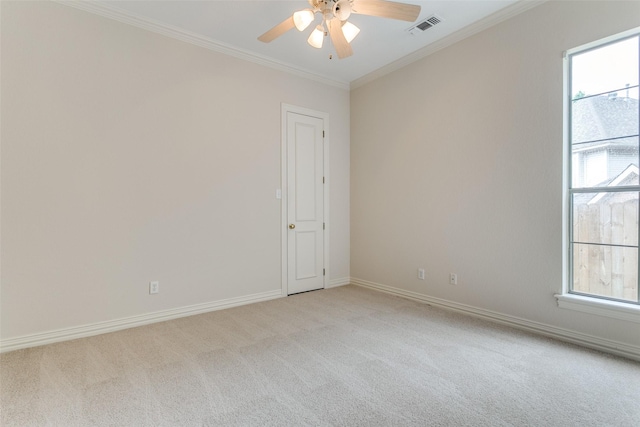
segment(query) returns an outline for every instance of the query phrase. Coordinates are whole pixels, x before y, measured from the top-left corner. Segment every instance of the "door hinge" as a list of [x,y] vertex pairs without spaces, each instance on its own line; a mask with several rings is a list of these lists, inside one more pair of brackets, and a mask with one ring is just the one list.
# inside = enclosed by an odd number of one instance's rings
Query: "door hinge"
[[325,135],[325,131],[324,132],[324,129],[322,134],[324,139]]
[[326,271],[323,267],[323,276],[327,275],[326,274]]
[[323,175],[323,180],[322,181],[324,185],[325,182],[325,178]]
[[325,223],[323,223],[323,230],[325,230]]

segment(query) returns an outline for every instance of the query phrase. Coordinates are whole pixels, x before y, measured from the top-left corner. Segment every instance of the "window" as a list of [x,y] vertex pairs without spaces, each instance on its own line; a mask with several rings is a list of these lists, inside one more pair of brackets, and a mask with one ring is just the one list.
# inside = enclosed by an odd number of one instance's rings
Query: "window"
[[568,203],[568,293],[605,300],[640,306],[639,274],[639,228],[640,174],[639,170],[640,126],[639,93],[640,67],[640,30],[569,51],[567,55],[568,153],[567,159]]

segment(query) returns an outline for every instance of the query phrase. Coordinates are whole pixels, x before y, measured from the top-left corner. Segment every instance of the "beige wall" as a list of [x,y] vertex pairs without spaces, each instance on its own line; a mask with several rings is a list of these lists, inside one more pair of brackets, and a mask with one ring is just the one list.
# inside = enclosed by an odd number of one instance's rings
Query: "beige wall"
[[[562,176],[562,51],[640,24],[640,2],[549,2],[358,89],[348,92],[233,58],[57,4],[28,2],[1,2],[1,212],[0,339],[5,339],[280,289],[280,205],[273,195],[280,184],[280,104],[286,103],[327,112],[331,118],[331,279],[354,277],[639,346],[637,324],[558,309],[553,295],[561,288]],[[148,296],[148,281],[160,280],[161,294]],[[448,272],[459,274],[458,286],[447,285]],[[425,267],[428,280],[417,281],[416,268]]]
[[[280,123],[281,102],[330,113],[331,149],[331,279],[349,278],[349,91],[330,87],[54,3],[2,2],[1,98],[1,186],[2,208],[1,339],[9,338],[276,290],[281,286],[280,237],[280,201],[274,195],[280,184]],[[148,281],[159,280],[161,293],[148,296]]]
[[[638,324],[558,308],[554,294],[562,290],[562,257],[563,51],[640,25],[640,2],[581,2],[553,1],[542,5],[440,51],[420,61],[351,91],[351,271],[352,277],[619,342],[640,346]],[[447,284],[450,271],[458,274],[458,286]],[[416,268],[426,268],[426,281],[417,280]]]

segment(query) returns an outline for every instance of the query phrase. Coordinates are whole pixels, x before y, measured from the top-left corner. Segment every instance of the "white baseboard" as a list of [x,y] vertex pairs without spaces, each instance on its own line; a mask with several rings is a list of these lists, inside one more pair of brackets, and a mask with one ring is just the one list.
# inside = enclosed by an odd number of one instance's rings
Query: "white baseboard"
[[351,278],[349,277],[343,277],[345,278],[332,279],[329,284],[330,285],[326,286],[326,289],[347,285],[351,283]]
[[351,278],[351,283],[360,286],[407,298],[470,315],[487,320],[507,325],[520,329],[558,339],[567,342],[640,361],[640,346],[631,345],[570,330],[521,318],[463,304],[385,285],[356,278]]
[[283,296],[281,289],[239,297],[182,307],[118,319],[34,334],[8,339],[0,340],[0,352],[5,352],[59,342],[97,335],[169,320],[243,305],[275,299]]
[[[640,347],[597,337],[561,328],[463,304],[356,278],[347,277],[331,280],[329,288],[352,284],[403,297],[503,324],[613,354],[640,361]],[[281,289],[262,293],[199,304],[108,321],[40,333],[8,339],[0,340],[0,352],[5,352],[59,342],[101,334],[183,317],[274,299],[282,297]]]

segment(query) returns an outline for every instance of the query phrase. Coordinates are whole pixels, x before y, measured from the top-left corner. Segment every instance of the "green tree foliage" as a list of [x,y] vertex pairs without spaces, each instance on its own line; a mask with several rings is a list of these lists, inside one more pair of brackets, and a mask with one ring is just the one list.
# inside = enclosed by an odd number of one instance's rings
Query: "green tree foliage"
[[586,94],[582,91],[580,90],[574,95],[573,99],[574,101],[578,99],[580,99],[586,96]]

